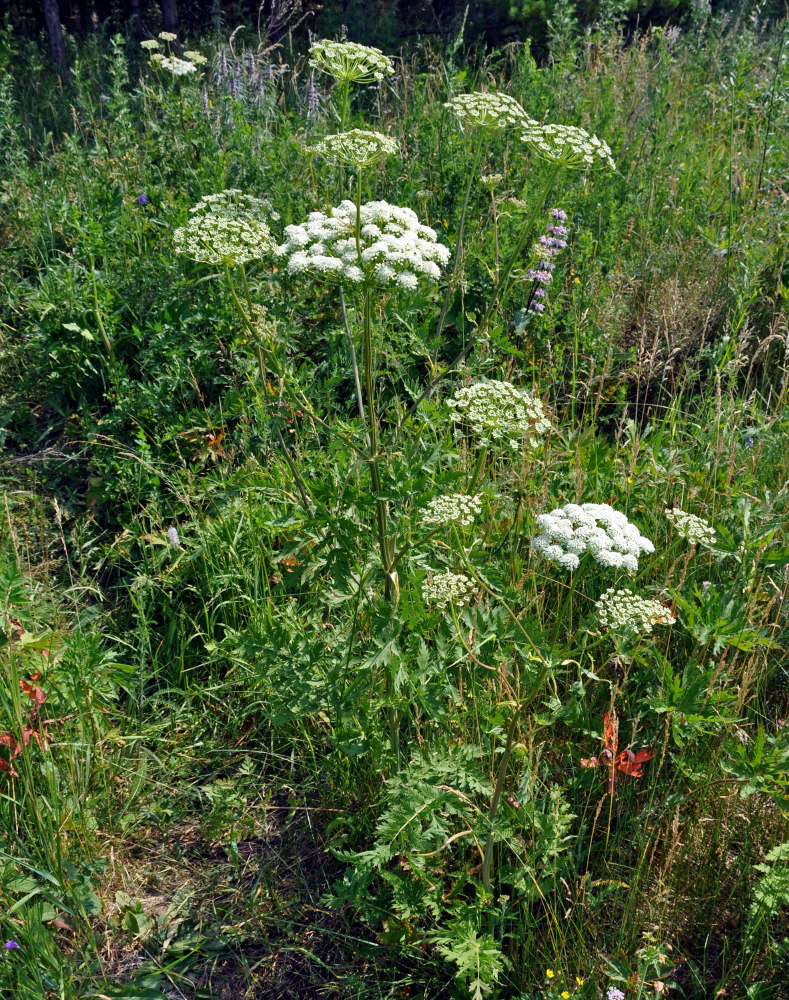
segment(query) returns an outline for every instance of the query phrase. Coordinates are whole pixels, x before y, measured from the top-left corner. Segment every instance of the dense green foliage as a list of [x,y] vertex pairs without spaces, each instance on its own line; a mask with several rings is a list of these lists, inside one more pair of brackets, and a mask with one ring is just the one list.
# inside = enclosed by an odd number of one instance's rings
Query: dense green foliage
[[[442,54],[420,48],[379,85],[347,90],[309,67],[305,53],[245,49],[243,37],[203,44],[210,63],[197,75],[173,79],[124,38],[81,46],[70,89],[57,86],[37,46],[6,31],[0,45],[0,434],[4,499],[0,529],[0,937],[0,991],[19,1000],[95,997],[605,997],[782,997],[789,979],[789,667],[787,658],[789,376],[786,260],[789,73],[783,27],[700,18],[686,34],[656,29],[625,45],[615,29],[582,35],[571,19],[554,32],[545,66],[521,44],[466,62],[458,43]],[[273,233],[358,193],[412,208],[456,257],[439,283],[365,296],[289,272],[280,258],[223,267],[177,255],[173,236],[199,198],[233,187],[270,201]],[[617,171],[551,171],[513,132],[462,132],[447,100],[477,89],[511,94],[534,120],[577,124],[611,144]],[[571,502],[612,504],[655,543],[632,577],[586,558],[571,575],[532,549],[537,515]],[[552,426],[534,448],[480,442],[447,401],[479,378],[508,380],[541,400]],[[311,148],[339,126],[375,128],[400,148],[359,176]],[[647,634],[600,627],[595,602],[613,585],[664,602],[666,619]],[[568,235],[540,313],[529,273],[553,206],[567,213]],[[594,768],[609,714],[619,722],[619,749],[651,750],[641,775],[621,773],[610,795],[607,768]],[[455,493],[480,495],[474,523],[426,530],[421,514],[435,496]],[[441,608],[423,596],[439,571],[465,575],[473,597]],[[715,526],[714,542],[691,544],[664,515],[678,506]],[[353,359],[372,380],[362,422]]]

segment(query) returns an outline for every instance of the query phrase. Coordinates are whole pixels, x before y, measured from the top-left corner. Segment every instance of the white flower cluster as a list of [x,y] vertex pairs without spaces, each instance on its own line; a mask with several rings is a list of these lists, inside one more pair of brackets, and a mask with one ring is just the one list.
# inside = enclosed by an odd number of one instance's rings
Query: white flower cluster
[[159,65],[170,72],[174,77],[185,76],[197,72],[197,66],[191,62],[179,58],[175,56],[170,56],[158,60]]
[[643,634],[650,634],[655,624],[674,624],[676,619],[671,610],[656,600],[639,597],[630,590],[610,588],[601,595],[596,604],[600,626],[615,631]]
[[177,34],[167,31],[161,31],[158,36],[162,41],[169,42],[174,42],[177,38]]
[[175,230],[173,238],[175,250],[199,262],[214,263],[232,262],[241,264],[270,255],[276,249],[267,220],[278,217],[266,200],[247,195],[236,189],[229,189],[222,192],[205,196],[190,210],[190,217],[185,226]]
[[519,103],[513,98],[506,94],[496,92],[490,93],[477,92],[459,95],[443,105],[453,110],[463,128],[476,127],[490,129],[502,129],[510,127],[538,128],[538,124],[528,116]]
[[198,67],[207,63],[207,58],[200,52],[196,50],[187,50],[183,53],[185,58]]
[[356,232],[357,210],[353,201],[345,200],[328,215],[318,211],[311,213],[305,223],[287,226],[285,230],[285,241],[277,250],[278,255],[287,257],[287,268],[292,274],[309,273],[349,283],[399,287],[409,290],[416,289],[420,275],[436,282],[449,258],[449,250],[437,241],[437,235],[433,229],[421,224],[412,209],[392,205],[384,201],[373,201],[360,206],[358,245]]
[[714,544],[716,536],[715,529],[704,519],[684,511],[679,508],[665,509],[665,516],[680,536],[692,543]]
[[148,51],[155,51],[160,49],[160,43],[155,39],[146,39],[139,42],[142,48]]
[[451,604],[462,607],[469,603],[475,591],[474,583],[464,574],[456,574],[448,571],[435,574],[425,580],[422,587],[422,596],[426,602],[440,608],[444,608]]
[[471,524],[476,516],[480,514],[482,507],[482,499],[479,495],[471,496],[460,494],[449,494],[435,497],[428,503],[422,515],[421,520],[424,524],[444,525],[452,523],[457,523],[464,526]]
[[359,169],[369,165],[386,156],[396,154],[398,146],[394,140],[378,132],[354,129],[350,131],[327,136],[313,147],[311,151]]
[[369,84],[382,81],[385,75],[389,75],[394,72],[390,59],[378,49],[355,43],[326,40],[322,40],[311,43],[309,64],[312,68],[324,71],[339,81],[347,81],[359,84]]
[[654,552],[654,546],[625,515],[606,504],[587,503],[580,505],[571,503],[538,516],[537,522],[540,532],[532,541],[532,547],[564,569],[574,570],[580,565],[580,557],[588,551],[601,566],[624,569],[631,573],[637,571],[639,554]]
[[503,381],[481,381],[458,390],[448,403],[454,410],[453,419],[466,420],[485,446],[502,440],[517,450],[524,438],[532,446],[537,446],[540,438],[551,426],[540,399],[527,390]]
[[615,166],[609,146],[597,137],[578,127],[555,124],[540,125],[535,124],[527,127],[521,138],[537,156],[552,163],[570,167],[604,166],[614,170]]

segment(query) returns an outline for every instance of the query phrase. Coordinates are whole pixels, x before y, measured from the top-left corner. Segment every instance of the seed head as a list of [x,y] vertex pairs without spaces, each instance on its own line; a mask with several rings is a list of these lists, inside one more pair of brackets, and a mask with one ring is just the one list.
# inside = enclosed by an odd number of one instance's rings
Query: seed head
[[599,622],[601,626],[614,632],[644,634],[650,634],[655,624],[675,624],[676,618],[671,611],[657,600],[638,597],[631,590],[610,588],[604,592],[596,603]]
[[204,196],[190,211],[190,217],[186,225],[174,231],[174,244],[176,251],[202,263],[243,263],[268,256],[276,249],[267,220],[279,218],[266,200],[244,194],[237,189],[228,189],[220,193]]
[[462,607],[469,603],[475,591],[473,582],[464,574],[457,574],[450,572],[441,572],[427,577],[422,586],[422,595],[427,604],[432,604],[439,608],[444,608],[451,604]]

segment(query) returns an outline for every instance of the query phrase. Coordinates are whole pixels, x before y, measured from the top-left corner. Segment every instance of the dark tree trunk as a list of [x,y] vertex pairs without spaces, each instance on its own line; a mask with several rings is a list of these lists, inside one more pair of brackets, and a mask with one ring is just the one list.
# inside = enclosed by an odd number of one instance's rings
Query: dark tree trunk
[[161,0],[162,24],[162,30],[178,34],[178,20],[176,0]]
[[70,73],[61,21],[59,8],[57,0],[41,0],[42,7],[51,57],[58,67],[64,82],[69,79]]

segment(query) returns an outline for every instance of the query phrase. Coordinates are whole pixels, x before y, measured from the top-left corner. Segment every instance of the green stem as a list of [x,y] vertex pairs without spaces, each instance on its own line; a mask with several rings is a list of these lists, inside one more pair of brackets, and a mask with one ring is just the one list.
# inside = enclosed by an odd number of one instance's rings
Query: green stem
[[110,360],[114,363],[114,350],[105,328],[99,307],[94,259],[92,254],[90,257],[90,265],[94,306],[94,311],[97,325]]
[[517,708],[510,721],[504,753],[500,762],[488,816],[489,829],[484,852],[484,857],[482,869],[482,879],[486,892],[491,893],[491,883],[490,876],[492,864],[494,841],[494,831],[493,827],[504,785],[506,778],[506,774],[512,750],[517,722],[521,711]]
[[457,237],[454,260],[451,273],[448,282],[437,326],[435,341],[438,349],[446,315],[456,283],[456,280],[462,254],[462,245],[466,215],[472,185],[476,175],[484,148],[484,142],[481,137],[478,141],[471,170],[469,174],[463,200]]
[[392,573],[388,533],[388,505],[381,495],[382,491],[378,453],[379,443],[379,425],[375,402],[374,367],[372,332],[372,298],[371,289],[368,284],[364,291],[363,322],[364,374],[365,388],[369,426],[369,446],[368,459],[376,509],[376,520],[379,546],[385,580],[385,593],[387,600],[391,601],[394,581]]
[[498,282],[488,307],[478,327],[477,336],[484,336],[495,310],[503,304],[513,284],[509,279],[512,271],[527,241],[530,237],[537,217],[542,210],[549,193],[561,168],[561,164],[554,164],[549,171],[545,184],[526,221],[521,228],[521,233],[510,255],[501,270]]
[[[262,389],[264,392],[267,380],[267,372],[264,353],[260,341],[259,336],[255,336],[254,340],[257,353]],[[242,263],[240,267],[244,289],[249,311],[248,314],[251,325],[254,311],[245,268]]]
[[[500,274],[499,281],[487,310],[477,328],[476,336],[468,341],[449,366],[450,371],[456,368],[465,358],[484,335],[497,306],[503,303],[511,286],[507,281],[517,259],[531,233],[535,221],[548,195],[560,168],[558,164],[553,166],[540,196],[522,230],[520,238]],[[412,417],[422,402],[432,396],[437,386],[445,377],[444,372],[432,380],[413,402],[386,439],[387,446],[393,442],[406,422]]]
[[486,447],[481,448],[479,456],[467,490],[468,495],[473,495],[479,483],[482,473],[488,449]]
[[488,816],[489,831],[484,852],[482,871],[482,881],[487,892],[491,893],[491,874],[494,844],[494,824],[507,775],[507,770],[512,751],[517,724],[524,711],[530,706],[539,695],[543,681],[547,672],[547,667],[543,665],[527,699],[516,706],[508,728],[507,739],[504,752],[499,766]]

